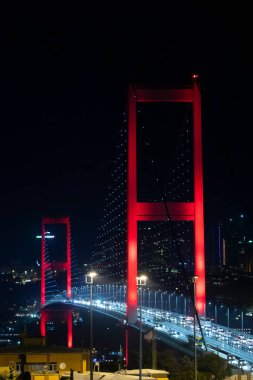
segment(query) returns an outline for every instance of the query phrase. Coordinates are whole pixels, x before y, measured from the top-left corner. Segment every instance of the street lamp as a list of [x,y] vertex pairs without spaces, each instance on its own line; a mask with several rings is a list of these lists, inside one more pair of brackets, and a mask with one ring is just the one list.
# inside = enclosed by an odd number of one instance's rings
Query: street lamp
[[139,345],[139,380],[142,380],[142,286],[144,286],[146,285],[147,277],[142,275],[142,276],[136,278],[137,282],[137,286],[139,286],[139,294],[140,320],[140,328]]
[[93,380],[93,336],[92,317],[92,292],[93,280],[94,278],[97,274],[95,272],[91,272],[85,276],[86,284],[88,284],[90,287],[90,380]]
[[194,368],[195,380],[197,380],[197,361],[196,344],[196,312],[197,314],[196,305],[196,282],[198,278],[196,275],[192,277],[192,281],[194,290]]

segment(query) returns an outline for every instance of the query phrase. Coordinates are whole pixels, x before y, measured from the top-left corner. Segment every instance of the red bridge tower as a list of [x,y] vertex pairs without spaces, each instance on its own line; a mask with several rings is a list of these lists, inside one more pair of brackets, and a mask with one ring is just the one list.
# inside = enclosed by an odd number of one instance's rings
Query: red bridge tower
[[[127,278],[127,315],[128,323],[135,323],[137,319],[137,287],[136,283],[137,271],[137,225],[138,221],[163,221],[168,220],[166,209],[169,211],[169,220],[176,221],[193,221],[194,225],[195,274],[199,277],[196,283],[196,308],[201,315],[205,314],[205,304],[206,300],[205,287],[205,262],[204,239],[204,220],[203,197],[202,148],[201,102],[201,94],[195,80],[192,87],[176,89],[149,89],[135,88],[131,85],[129,89],[128,108],[128,168],[127,191]],[[137,173],[136,118],[136,104],[139,102],[182,102],[192,103],[193,111],[193,142],[194,194],[194,198],[193,202],[179,202],[167,203],[166,207],[163,203],[151,203],[137,201]]]
[[[45,284],[46,272],[48,270],[66,270],[67,280],[67,295],[70,299],[72,294],[71,283],[71,248],[70,225],[70,219],[67,215],[67,217],[58,218],[42,217],[42,233],[41,256],[41,307],[45,306],[46,300],[46,282]],[[66,224],[66,261],[56,262],[51,263],[51,262],[46,261],[46,252],[45,247],[46,231],[45,226],[49,224]],[[67,321],[68,331],[68,347],[72,347],[72,310],[67,310],[65,313],[61,310],[49,310],[41,309],[41,335],[46,337],[46,322],[55,318],[57,314],[61,313],[61,316]]]

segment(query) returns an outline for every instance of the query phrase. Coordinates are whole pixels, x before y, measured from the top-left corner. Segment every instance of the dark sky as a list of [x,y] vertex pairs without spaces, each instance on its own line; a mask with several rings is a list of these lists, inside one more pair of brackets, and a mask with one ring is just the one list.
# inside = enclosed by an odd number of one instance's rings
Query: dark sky
[[202,96],[204,159],[205,203],[207,226],[225,217],[243,212],[247,217],[249,223],[253,223],[252,180],[253,167],[252,162],[252,68],[251,47],[252,27],[249,21],[249,9],[238,8],[219,9],[215,7],[202,9],[188,3],[187,9],[182,2],[177,9],[166,9],[156,5],[149,9],[145,6],[140,12],[135,9],[122,9],[91,11],[80,9],[66,9],[61,13],[37,12],[32,17],[23,8],[18,18],[12,17],[2,24],[0,34],[0,90],[1,106],[0,119],[1,131],[0,146],[1,168],[0,206],[1,240],[1,255],[3,259],[13,257],[38,259],[40,255],[38,242],[34,236],[40,232],[41,216],[51,216],[70,215],[73,235],[80,258],[84,262],[88,259],[95,240],[96,231],[105,201],[105,194],[126,102],[127,88],[130,80],[147,85],[190,84],[192,72],[199,72]]

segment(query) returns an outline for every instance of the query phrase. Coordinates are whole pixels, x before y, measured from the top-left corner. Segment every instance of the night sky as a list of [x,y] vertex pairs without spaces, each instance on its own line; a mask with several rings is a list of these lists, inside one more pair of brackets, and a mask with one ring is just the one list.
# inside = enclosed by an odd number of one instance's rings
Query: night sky
[[45,17],[39,12],[31,18],[23,8],[18,18],[12,17],[1,26],[0,37],[0,89],[1,105],[0,120],[1,130],[0,147],[1,169],[0,208],[1,238],[1,259],[8,262],[10,258],[20,258],[24,261],[34,261],[40,257],[40,247],[34,236],[40,232],[41,216],[70,215],[72,231],[78,253],[82,262],[88,261],[92,250],[105,203],[105,195],[126,103],[128,83],[131,79],[140,84],[163,86],[189,84],[193,72],[199,73],[202,96],[205,214],[207,228],[225,217],[239,216],[243,212],[249,224],[253,226],[252,176],[253,170],[251,129],[253,120],[252,103],[252,27],[249,21],[249,9],[203,9],[192,7],[188,6],[169,10],[156,6],[142,10],[114,9],[115,14],[110,12],[66,9],[59,13],[45,12]]

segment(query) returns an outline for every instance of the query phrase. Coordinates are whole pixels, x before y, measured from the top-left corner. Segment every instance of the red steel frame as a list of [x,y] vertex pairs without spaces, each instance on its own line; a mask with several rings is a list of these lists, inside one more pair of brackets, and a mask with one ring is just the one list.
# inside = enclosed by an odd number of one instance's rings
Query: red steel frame
[[[46,287],[45,280],[46,270],[66,270],[67,274],[67,295],[70,299],[72,295],[71,282],[71,248],[70,225],[70,219],[67,215],[67,217],[58,218],[44,217],[42,219],[42,234],[41,257],[41,306],[43,307],[46,302]],[[46,261],[45,250],[45,225],[49,224],[66,224],[66,244],[67,250],[66,254],[67,260],[60,262],[55,262],[51,263]],[[68,324],[68,347],[72,347],[72,311],[68,311],[68,313],[63,314],[67,320]],[[44,336],[46,335],[46,323],[49,318],[51,314],[47,311],[43,309],[41,312],[41,335]]]
[[194,225],[195,274],[199,277],[196,283],[196,308],[201,315],[205,315],[205,263],[204,240],[204,220],[203,195],[202,142],[201,107],[201,96],[197,83],[194,81],[192,88],[156,90],[158,89],[147,89],[135,88],[131,85],[129,89],[128,106],[128,168],[127,191],[127,319],[129,324],[137,322],[137,287],[136,283],[137,271],[137,227],[138,221],[162,221],[169,220],[164,203],[149,203],[137,201],[137,157],[136,134],[136,103],[141,102],[183,102],[192,103],[193,107],[193,126],[194,192],[194,202],[183,202],[167,203],[167,208],[169,212],[169,219],[173,221],[193,221]]

